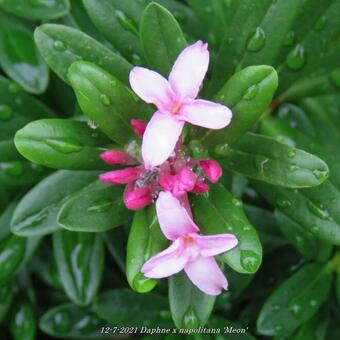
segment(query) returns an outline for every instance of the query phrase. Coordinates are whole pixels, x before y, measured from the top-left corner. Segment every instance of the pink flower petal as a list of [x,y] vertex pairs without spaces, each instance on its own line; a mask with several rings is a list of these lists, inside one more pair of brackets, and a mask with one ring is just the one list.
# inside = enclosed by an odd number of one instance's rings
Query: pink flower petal
[[145,121],[138,119],[132,119],[131,118],[130,123],[135,133],[138,137],[142,138],[146,128],[147,123]]
[[137,179],[139,175],[141,170],[138,168],[124,168],[126,169],[117,170],[108,172],[100,175],[99,177],[101,181],[110,183],[115,184],[126,184],[133,181]]
[[142,149],[142,154],[145,167],[149,169],[164,163],[174,150],[175,146],[184,126],[184,122],[178,120],[173,116],[156,112],[151,119],[148,124],[143,136]]
[[164,112],[171,109],[174,96],[175,96],[167,80],[162,76],[156,72],[146,68],[138,67],[134,67],[130,72],[129,79],[131,87],[136,94],[142,99],[146,102],[151,104],[155,104],[160,111]]
[[186,264],[184,269],[189,278],[200,290],[209,295],[217,295],[221,293],[223,289],[227,290],[228,286],[227,280],[215,261],[214,257],[200,257],[193,261]]
[[138,161],[133,158],[126,153],[126,152],[115,150],[108,150],[100,154],[101,159],[108,164],[113,166],[118,165],[133,165],[138,164]]
[[205,235],[200,235],[198,234],[194,236],[195,242],[200,249],[200,254],[203,256],[214,256],[225,252],[235,247],[238,243],[237,238],[232,234],[227,234]]
[[173,184],[172,192],[176,197],[185,194],[185,193],[190,191],[194,188],[196,181],[197,177],[195,173],[190,169],[186,167],[183,167],[178,173],[175,177],[174,186]]
[[126,186],[124,193],[124,201],[125,205],[128,209],[136,211],[142,209],[148,205],[152,202],[152,195],[151,191],[149,187],[138,188],[134,189],[132,183],[131,183]]
[[161,228],[164,235],[170,240],[174,240],[189,233],[194,233],[199,230],[192,220],[185,208],[181,205],[178,199],[174,197],[171,193],[167,192],[160,192],[159,196],[156,202],[156,209],[159,222]]
[[218,162],[214,160],[200,160],[199,164],[205,175],[212,183],[217,183],[222,174],[222,169]]
[[209,53],[207,48],[207,44],[205,44],[201,41],[197,41],[196,43],[189,46],[180,53],[175,62],[169,76],[169,81],[173,90],[174,90],[177,96],[177,100],[181,101],[187,98],[195,99],[208,69],[209,61]]
[[180,239],[175,240],[171,246],[166,249],[162,252],[156,255],[151,258],[145,263],[141,269],[141,271],[146,277],[153,278],[163,278],[177,273],[183,269],[188,260],[183,251],[183,241]]
[[208,191],[209,189],[209,185],[204,182],[204,180],[200,180],[198,181],[197,181],[193,189],[192,188],[192,192],[196,193],[197,194],[202,194]]
[[177,118],[184,120],[192,124],[211,129],[221,129],[227,126],[230,122],[232,117],[232,113],[230,109],[223,105],[209,101],[203,100],[193,100],[182,105],[180,111],[177,115]]

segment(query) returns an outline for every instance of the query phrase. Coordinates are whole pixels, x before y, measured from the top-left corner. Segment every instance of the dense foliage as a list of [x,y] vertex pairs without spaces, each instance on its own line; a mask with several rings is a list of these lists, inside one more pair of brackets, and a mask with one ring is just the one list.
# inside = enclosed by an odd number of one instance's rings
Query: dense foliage
[[[244,338],[336,339],[339,333],[340,273],[340,33],[340,0],[184,0],[0,0],[0,337],[20,340],[51,337],[82,339],[112,337],[113,326],[180,328],[245,328]],[[169,244],[160,231],[153,205],[137,212],[129,211],[123,204],[123,188],[100,182],[97,176],[110,168],[98,156],[107,149],[140,148],[129,122],[131,118],[149,120],[154,108],[139,100],[130,89],[128,78],[132,65],[143,65],[167,76],[179,52],[189,44],[200,39],[207,41],[212,59],[200,96],[227,105],[233,112],[231,125],[215,132],[190,126],[185,128],[183,149],[193,158],[200,159],[208,156],[219,161],[223,168],[222,180],[203,195],[189,195],[194,218],[205,234],[234,233],[239,242],[237,247],[218,258],[229,281],[229,289],[217,298],[201,293],[182,272],[166,280],[146,279],[139,270],[146,260]],[[195,338],[220,339],[227,336],[194,334]],[[227,334],[230,339],[241,334]],[[174,336],[157,335],[158,339]]]

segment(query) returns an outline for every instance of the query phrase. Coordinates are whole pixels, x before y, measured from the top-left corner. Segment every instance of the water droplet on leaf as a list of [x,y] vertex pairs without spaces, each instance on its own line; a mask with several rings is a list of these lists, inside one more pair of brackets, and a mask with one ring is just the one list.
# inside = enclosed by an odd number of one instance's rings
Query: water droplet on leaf
[[243,97],[246,100],[251,100],[255,98],[259,91],[259,85],[257,84],[256,84],[252,85],[252,86],[248,88]]
[[247,46],[247,50],[250,51],[255,52],[260,50],[264,47],[266,38],[265,33],[261,27],[257,27],[254,34],[251,36],[248,42]]
[[292,313],[295,317],[300,317],[301,315],[301,306],[297,304],[293,304],[295,305],[292,305],[290,309]]
[[68,333],[72,326],[69,314],[65,311],[60,311],[56,313],[55,313],[53,317],[53,324],[55,331],[62,333]]
[[112,202],[110,201],[102,201],[104,202],[99,202],[96,204],[87,208],[87,210],[88,212],[99,213],[106,211],[111,208],[112,204]]
[[293,50],[287,55],[286,61],[287,65],[291,70],[296,71],[300,70],[305,64],[306,62],[306,58],[304,49],[302,45],[298,44],[297,44]]
[[287,154],[289,158],[293,158],[296,154],[296,151],[293,149],[289,149],[287,153]]
[[329,212],[325,209],[323,209],[319,207],[311,201],[309,199],[307,202],[307,207],[310,212],[314,215],[323,220],[328,220],[330,217]]
[[297,170],[298,170],[299,167],[298,166],[293,164],[289,164],[288,166],[288,170],[291,172],[293,172]]
[[105,94],[101,94],[100,97],[101,102],[106,106],[109,106],[111,103],[109,97]]
[[47,145],[48,145],[55,150],[59,152],[66,153],[71,153],[80,151],[82,147],[81,146],[76,140],[69,138],[59,138],[61,139],[55,138],[50,138],[45,141]]
[[56,40],[55,42],[54,40],[53,46],[55,50],[60,51],[64,51],[66,48],[65,44],[61,41],[60,40]]
[[287,47],[291,46],[294,43],[295,39],[295,32],[293,31],[288,31],[286,35],[283,42],[283,45]]
[[200,321],[196,313],[194,306],[190,306],[185,313],[183,317],[182,326],[183,328],[187,328],[191,329],[199,327],[200,323]]
[[229,145],[227,144],[218,144],[215,148],[215,153],[218,155],[223,156],[227,156],[229,154],[230,150]]
[[282,196],[279,196],[276,200],[277,205],[281,208],[289,208],[291,206],[291,202],[289,200]]
[[241,264],[244,269],[248,272],[255,272],[258,267],[259,263],[260,260],[258,255],[254,252],[250,250],[242,250],[241,253]]

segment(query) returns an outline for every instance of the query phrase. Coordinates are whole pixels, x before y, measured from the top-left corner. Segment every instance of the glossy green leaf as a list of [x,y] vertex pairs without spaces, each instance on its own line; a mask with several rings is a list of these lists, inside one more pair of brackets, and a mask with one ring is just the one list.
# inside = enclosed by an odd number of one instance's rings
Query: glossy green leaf
[[36,43],[40,51],[46,62],[55,73],[68,83],[67,74],[68,69],[73,62],[83,59],[97,64],[112,74],[124,83],[128,84],[128,75],[131,65],[125,60],[89,36],[76,29],[61,25],[53,24],[45,24],[35,29],[34,38]]
[[54,254],[62,284],[65,292],[74,303],[81,306],[89,305],[95,297],[100,283],[104,264],[104,250],[103,241],[100,235],[90,233],[72,232],[65,230],[58,230],[53,235],[53,244]]
[[103,169],[108,168],[98,155],[105,150],[104,146],[111,142],[99,131],[92,130],[85,122],[72,120],[52,119],[45,119],[31,122],[22,129],[17,132],[15,136],[15,145],[19,152],[25,157],[31,161],[49,167],[58,169],[85,170]]
[[116,326],[140,327],[144,325],[150,327],[172,327],[172,322],[168,313],[168,305],[165,298],[155,293],[139,294],[131,291],[131,289],[115,289],[100,294],[95,301],[94,308],[99,317]]
[[319,185],[326,180],[329,174],[329,170],[326,163],[319,158],[302,150],[289,146],[271,138],[251,133],[247,133],[230,149],[224,149],[222,153],[226,153],[226,156],[218,159],[229,169],[242,174],[248,177],[267,182],[268,183],[293,188],[301,188]]
[[113,140],[118,143],[123,145],[132,140],[134,134],[129,122],[133,118],[139,117],[139,107],[138,102],[130,90],[114,77],[94,64],[86,62],[77,62],[71,66],[68,73],[68,77],[74,89],[80,106],[83,112],[92,120],[98,124],[99,128]]
[[57,213],[70,194],[80,190],[93,181],[97,179],[98,172],[84,171],[74,172],[66,171],[59,171],[47,177],[32,189],[22,198],[14,212],[11,224],[11,229],[13,233],[23,236],[40,235],[48,234],[60,228],[57,223]]
[[140,32],[141,40],[147,61],[152,68],[166,76],[168,75],[177,56],[186,45],[186,41],[179,25],[176,20],[170,12],[159,4],[153,2],[146,7],[140,25]]
[[139,17],[138,13],[142,14],[143,8],[138,2],[130,2],[115,0],[84,0],[84,4],[91,19],[97,28],[103,35],[106,39],[112,43],[114,47],[118,49],[128,60],[132,60],[134,62],[141,62],[141,58],[143,53],[139,39],[138,25],[139,23]]
[[271,101],[278,85],[278,78],[276,72],[271,66],[250,66],[235,74],[224,86],[215,97],[217,101],[228,106],[233,111],[233,116],[230,125],[223,129],[211,131],[205,134],[203,138],[209,147],[209,151],[214,154],[226,145],[233,143],[254,125],[267,108]]
[[286,238],[302,255],[308,259],[317,258],[324,255],[325,253],[329,254],[332,249],[331,245],[324,243],[320,241],[310,232],[306,230],[301,226],[295,222],[279,210],[276,210],[275,213],[276,223],[278,227],[282,233]]
[[169,300],[172,317],[177,328],[197,328],[206,324],[214,306],[215,296],[207,295],[198,289],[189,279],[184,272],[169,277]]
[[69,197],[60,209],[57,220],[58,224],[64,228],[72,231],[95,232],[102,232],[119,226],[128,220],[131,215],[131,213],[125,206],[123,202],[123,186],[114,186],[110,184],[96,181],[79,192],[77,192]]
[[1,324],[7,313],[9,309],[13,299],[13,288],[11,284],[9,283],[8,283],[4,285],[0,285],[0,324]]
[[194,219],[204,234],[234,233],[238,240],[238,245],[233,249],[225,253],[221,256],[224,262],[237,271],[241,273],[255,273],[261,264],[262,256],[262,248],[256,231],[250,223],[245,215],[242,207],[242,203],[239,199],[235,198],[221,185],[215,185],[211,187],[208,195],[197,195],[192,198]]
[[36,0],[2,0],[0,3],[0,8],[8,12],[20,17],[26,18],[31,20],[42,19],[54,19],[58,18],[67,14],[70,8],[69,0],[50,0],[46,1]]
[[92,339],[100,337],[101,338],[105,336],[100,333],[103,322],[94,312],[89,309],[78,307],[72,304],[62,304],[49,310],[42,315],[39,321],[39,328],[46,334],[52,337],[55,337],[63,339]]
[[265,303],[257,320],[257,329],[261,334],[269,336],[281,336],[285,334],[289,334],[299,326],[314,315],[327,298],[331,286],[332,276],[328,268],[320,264],[311,264],[305,266],[283,283],[276,289]]
[[13,137],[14,133],[30,121],[35,119],[53,117],[54,115],[50,109],[42,103],[19,88],[19,86],[5,78],[1,76],[0,77],[0,140]]
[[257,191],[268,201],[297,223],[320,239],[335,245],[340,245],[340,224],[339,207],[340,201],[336,200],[339,195],[339,191],[328,181],[324,182],[322,185],[312,189],[304,190],[292,190],[275,186],[262,182],[255,182],[254,180],[253,184]]
[[14,306],[14,308],[11,313],[10,322],[9,326],[11,335],[14,340],[32,340],[36,339],[37,327],[37,319],[34,306],[28,301],[24,300],[19,300]]
[[135,213],[129,235],[127,246],[126,275],[131,288],[138,292],[143,293],[151,291],[157,283],[157,281],[152,279],[147,278],[139,271],[143,265],[149,258],[165,249],[168,244],[167,240],[162,233],[153,207],[146,208]]
[[0,64],[5,73],[27,91],[36,94],[43,93],[48,84],[49,75],[47,66],[35,46],[31,30],[19,20],[4,14],[5,13],[0,13]]

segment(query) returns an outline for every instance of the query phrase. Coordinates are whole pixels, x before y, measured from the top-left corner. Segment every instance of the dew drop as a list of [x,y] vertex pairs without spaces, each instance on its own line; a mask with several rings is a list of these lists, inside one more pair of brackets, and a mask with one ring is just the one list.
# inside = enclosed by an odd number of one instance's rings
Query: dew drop
[[201,159],[207,156],[208,155],[208,151],[207,150],[200,141],[196,140],[192,140],[191,142],[190,140],[189,147],[190,151],[194,159]]
[[233,42],[233,38],[231,37],[229,37],[227,41],[230,46]]
[[315,234],[319,232],[319,227],[315,226],[311,228],[311,232]]
[[199,327],[200,323],[200,321],[193,306],[190,306],[185,313],[183,317],[182,326],[184,328],[189,328],[191,329]]
[[246,100],[251,100],[255,98],[259,91],[259,85],[257,84],[253,84],[255,85],[250,86],[245,93],[243,97]]
[[215,148],[215,153],[218,155],[223,156],[227,156],[229,154],[230,150],[229,145],[227,144],[218,144]]
[[295,238],[296,243],[301,244],[303,243],[303,238],[301,236],[297,235]]
[[255,272],[259,264],[259,256],[254,252],[250,250],[242,250],[241,253],[241,264],[244,269],[248,272]]
[[283,328],[284,327],[280,324],[279,324],[275,326],[274,329],[276,334],[280,334],[282,332]]
[[295,157],[296,153],[297,152],[293,149],[289,149],[287,153],[288,157],[291,158]]
[[301,315],[301,306],[297,304],[293,304],[295,305],[292,305],[290,309],[292,313],[295,317],[300,317]]
[[100,97],[101,102],[106,106],[109,106],[111,103],[109,97],[105,94],[101,94]]
[[280,306],[276,304],[274,305],[273,306],[273,310],[276,311],[280,310]]
[[10,83],[8,87],[9,92],[12,94],[17,94],[20,90],[19,86],[18,85],[14,83]]
[[291,46],[294,43],[295,39],[295,32],[293,31],[288,31],[286,35],[283,42],[283,45],[287,47]]
[[330,75],[331,80],[334,85],[338,88],[340,88],[340,67],[337,68],[333,70],[332,71]]
[[314,26],[314,28],[316,31],[320,31],[323,30],[323,29],[326,25],[326,18],[325,16],[321,16],[316,22]]
[[134,66],[135,65],[140,65],[142,64],[142,60],[140,56],[136,53],[133,53],[131,59],[133,60],[131,60]]
[[292,49],[290,53],[287,56],[286,61],[287,65],[291,70],[296,71],[300,70],[305,64],[306,62],[306,58],[304,49],[302,45],[298,44],[297,44],[294,49]]
[[266,38],[265,33],[261,27],[257,27],[254,34],[251,36],[247,44],[247,50],[250,51],[255,52],[260,50],[264,47]]
[[5,121],[10,119],[12,117],[13,113],[12,108],[10,106],[6,105],[0,105],[0,120],[1,120]]
[[95,205],[88,207],[87,210],[89,212],[97,213],[101,213],[107,211],[112,206],[112,202],[110,201],[102,201],[104,202],[100,202]]
[[282,196],[279,196],[276,200],[277,205],[281,208],[289,208],[291,206],[291,202],[289,200]]
[[48,145],[55,150],[62,153],[70,153],[77,152],[81,150],[81,145],[75,140],[71,138],[64,138],[60,139],[56,138],[50,138],[45,141],[47,145]]
[[231,200],[233,205],[238,207],[241,206],[242,206],[242,201],[236,198],[232,198],[232,200]]
[[229,226],[227,228],[228,231],[232,232],[233,231],[233,227]]
[[71,328],[72,324],[71,323],[69,314],[65,311],[60,311],[56,313],[55,313],[53,317],[53,327],[55,330],[56,331],[62,333],[68,333]]
[[61,41],[60,40],[56,40],[55,42],[54,40],[53,46],[55,50],[60,51],[64,51],[66,48],[65,44]]
[[312,301],[311,299],[309,303],[311,307],[316,307],[318,305],[318,301],[314,299],[312,299]]
[[92,129],[96,129],[98,128],[98,124],[92,120],[90,119],[87,120],[87,125]]
[[0,169],[7,175],[13,177],[17,177],[23,174],[24,170],[24,166],[22,162],[20,161],[10,161],[8,162],[0,163]]
[[293,172],[297,170],[298,170],[299,167],[298,166],[293,164],[289,164],[288,166],[288,170],[291,172]]
[[309,199],[307,202],[307,207],[310,212],[317,217],[323,220],[328,220],[330,217],[329,212],[325,209],[323,209],[319,207],[311,201]]
[[321,181],[327,178],[328,176],[328,171],[321,170],[315,169],[314,171],[313,169],[313,174],[317,179]]
[[259,155],[255,157],[255,165],[257,169],[260,173],[263,173],[266,169],[266,163],[270,160],[264,156]]

